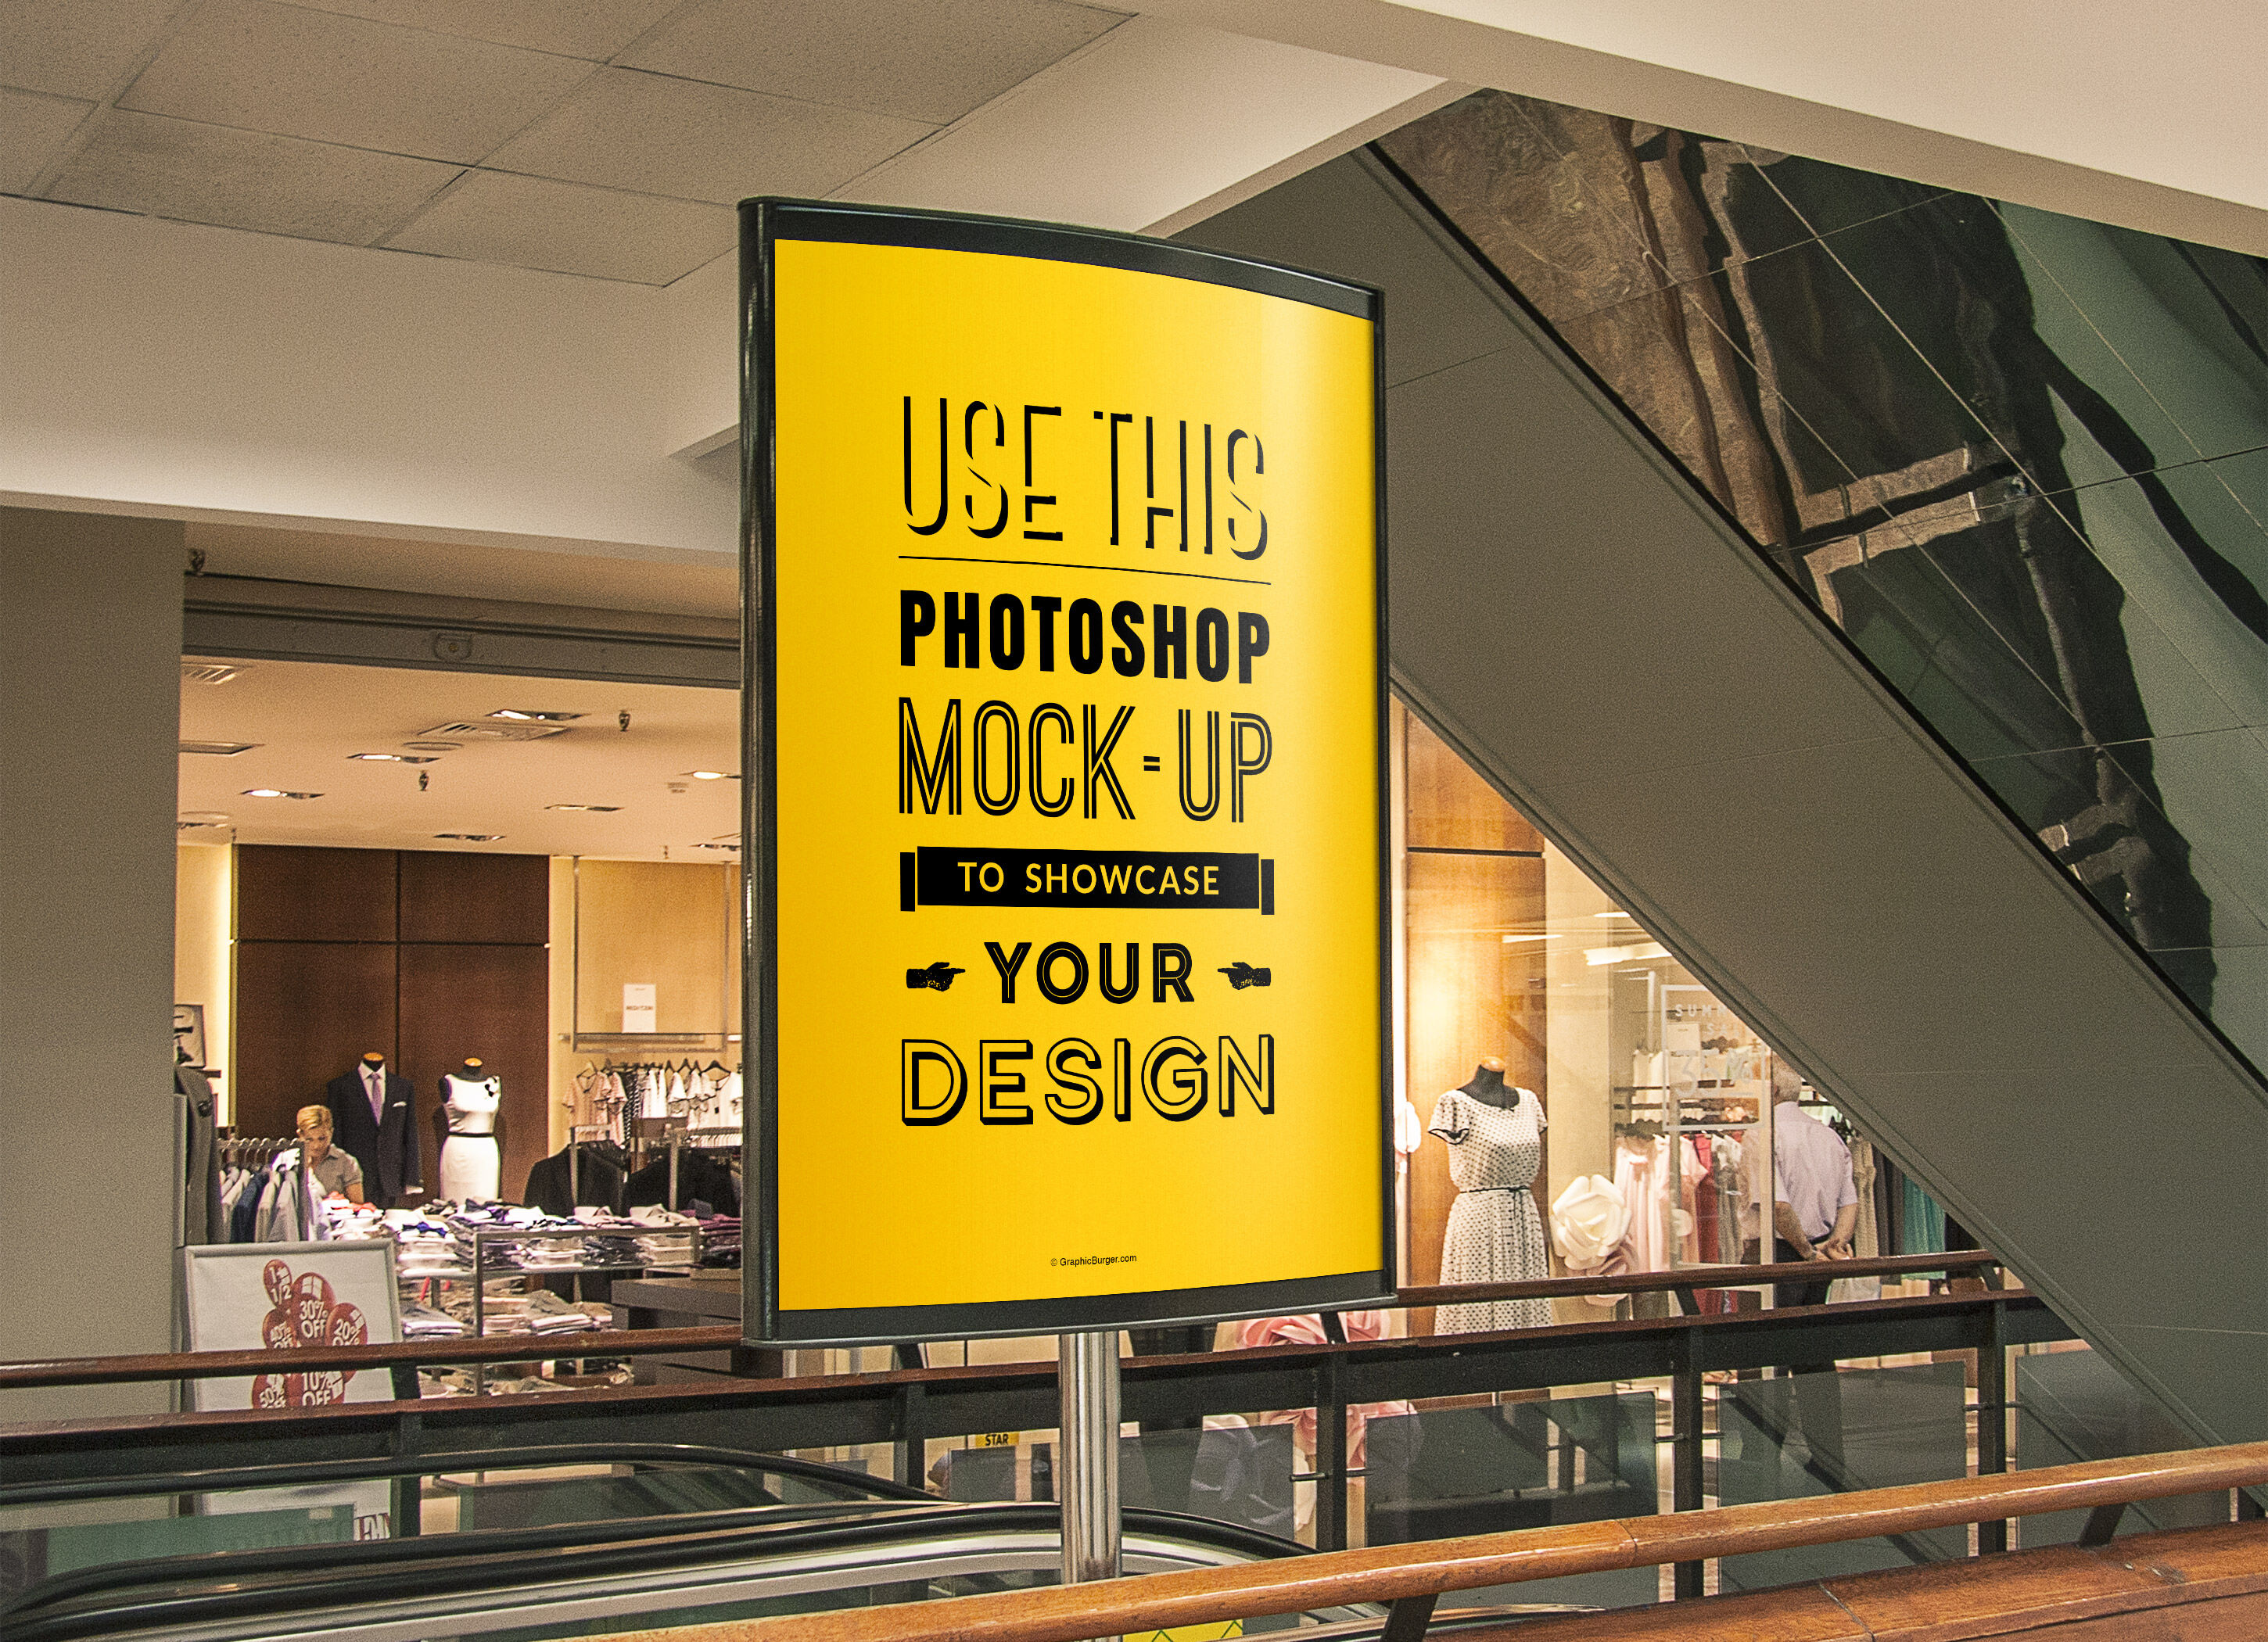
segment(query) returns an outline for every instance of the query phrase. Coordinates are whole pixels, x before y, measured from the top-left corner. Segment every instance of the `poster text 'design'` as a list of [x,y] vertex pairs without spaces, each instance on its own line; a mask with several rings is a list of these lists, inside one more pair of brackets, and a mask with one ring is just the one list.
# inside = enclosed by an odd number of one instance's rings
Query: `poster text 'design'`
[[1122,235],[869,209],[755,201],[742,206],[751,699],[746,789],[752,896],[749,1337],[834,1343],[1060,1330],[1344,1307],[1391,1292],[1384,971],[1382,630],[1376,293],[1358,286]]

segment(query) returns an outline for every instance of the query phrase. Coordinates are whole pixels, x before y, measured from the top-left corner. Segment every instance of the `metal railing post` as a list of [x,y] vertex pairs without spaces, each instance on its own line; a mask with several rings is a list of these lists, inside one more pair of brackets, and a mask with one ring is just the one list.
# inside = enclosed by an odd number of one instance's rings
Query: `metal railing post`
[[1317,1550],[1344,1550],[1347,1543],[1350,1487],[1346,1410],[1341,1389],[1343,1354],[1336,1349],[1319,1360],[1317,1373],[1315,1462],[1316,1479],[1315,1543]]
[[1061,1579],[1065,1585],[1116,1579],[1122,1571],[1119,1473],[1120,1383],[1116,1330],[1060,1335],[1058,1364],[1059,1420],[1057,1482],[1062,1523]]
[[[1982,1336],[1977,1348],[1977,1469],[1980,1476],[2002,1474],[2007,1470],[2007,1383],[2004,1325],[2005,1307],[1996,1300],[1981,1316]],[[1979,1553],[2004,1552],[2008,1547],[2008,1521],[2005,1519],[1981,1521],[1977,1528]]]
[[[1679,1513],[1698,1510],[1704,1504],[1704,1397],[1702,1375],[1693,1333],[1687,1329],[1676,1344],[1671,1375],[1672,1432],[1672,1508]],[[1679,1600],[1701,1597],[1705,1592],[1704,1564],[1699,1561],[1682,1561],[1675,1565],[1673,1594]]]
[[899,1440],[894,1446],[894,1479],[901,1484],[917,1488],[924,1486],[926,1445],[923,1426],[924,1386],[918,1381],[899,1387],[896,1416]]

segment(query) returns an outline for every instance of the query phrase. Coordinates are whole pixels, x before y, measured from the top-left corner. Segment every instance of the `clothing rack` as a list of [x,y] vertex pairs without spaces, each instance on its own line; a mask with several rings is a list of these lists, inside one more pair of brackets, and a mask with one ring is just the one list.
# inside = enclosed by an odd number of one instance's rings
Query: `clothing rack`
[[571,1204],[579,1202],[579,1161],[583,1145],[586,1139],[605,1139],[611,1142],[614,1132],[611,1123],[571,1125],[568,1148],[568,1171],[569,1199]]
[[296,1138],[251,1137],[224,1134],[217,1137],[216,1143],[225,1162],[235,1164],[250,1164],[255,1160],[263,1165],[278,1152],[299,1145]]

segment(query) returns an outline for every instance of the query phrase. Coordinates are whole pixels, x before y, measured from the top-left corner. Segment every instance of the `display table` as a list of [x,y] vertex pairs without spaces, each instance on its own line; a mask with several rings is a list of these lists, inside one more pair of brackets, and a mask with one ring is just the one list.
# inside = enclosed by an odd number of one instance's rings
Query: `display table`
[[[742,1282],[739,1270],[721,1270],[713,1275],[615,1280],[610,1296],[616,1329],[740,1327],[742,1312]],[[785,1352],[776,1350],[743,1348],[632,1359],[637,1384],[698,1382],[724,1377],[778,1378],[792,1371]]]

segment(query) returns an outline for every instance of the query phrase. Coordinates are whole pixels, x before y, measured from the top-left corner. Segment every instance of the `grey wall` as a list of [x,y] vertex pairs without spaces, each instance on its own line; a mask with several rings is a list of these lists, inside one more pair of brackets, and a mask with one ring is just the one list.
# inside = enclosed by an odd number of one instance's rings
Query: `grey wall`
[[[0,1300],[0,1359],[166,1351],[173,1344],[174,1211],[172,1039],[174,845],[184,527],[175,522],[0,508],[0,1248],[8,1251],[5,1298]],[[17,1393],[0,1397],[0,1418],[11,1420],[166,1406],[164,1388],[122,1388],[108,1392]]]
[[2121,939],[2088,899],[1565,356],[1366,157],[1351,155],[1186,232],[1182,239],[1369,280],[1387,290],[1390,645],[1397,688],[1469,760],[1956,1213],[2081,1332],[2207,1441],[2268,1438],[2268,1092]]

